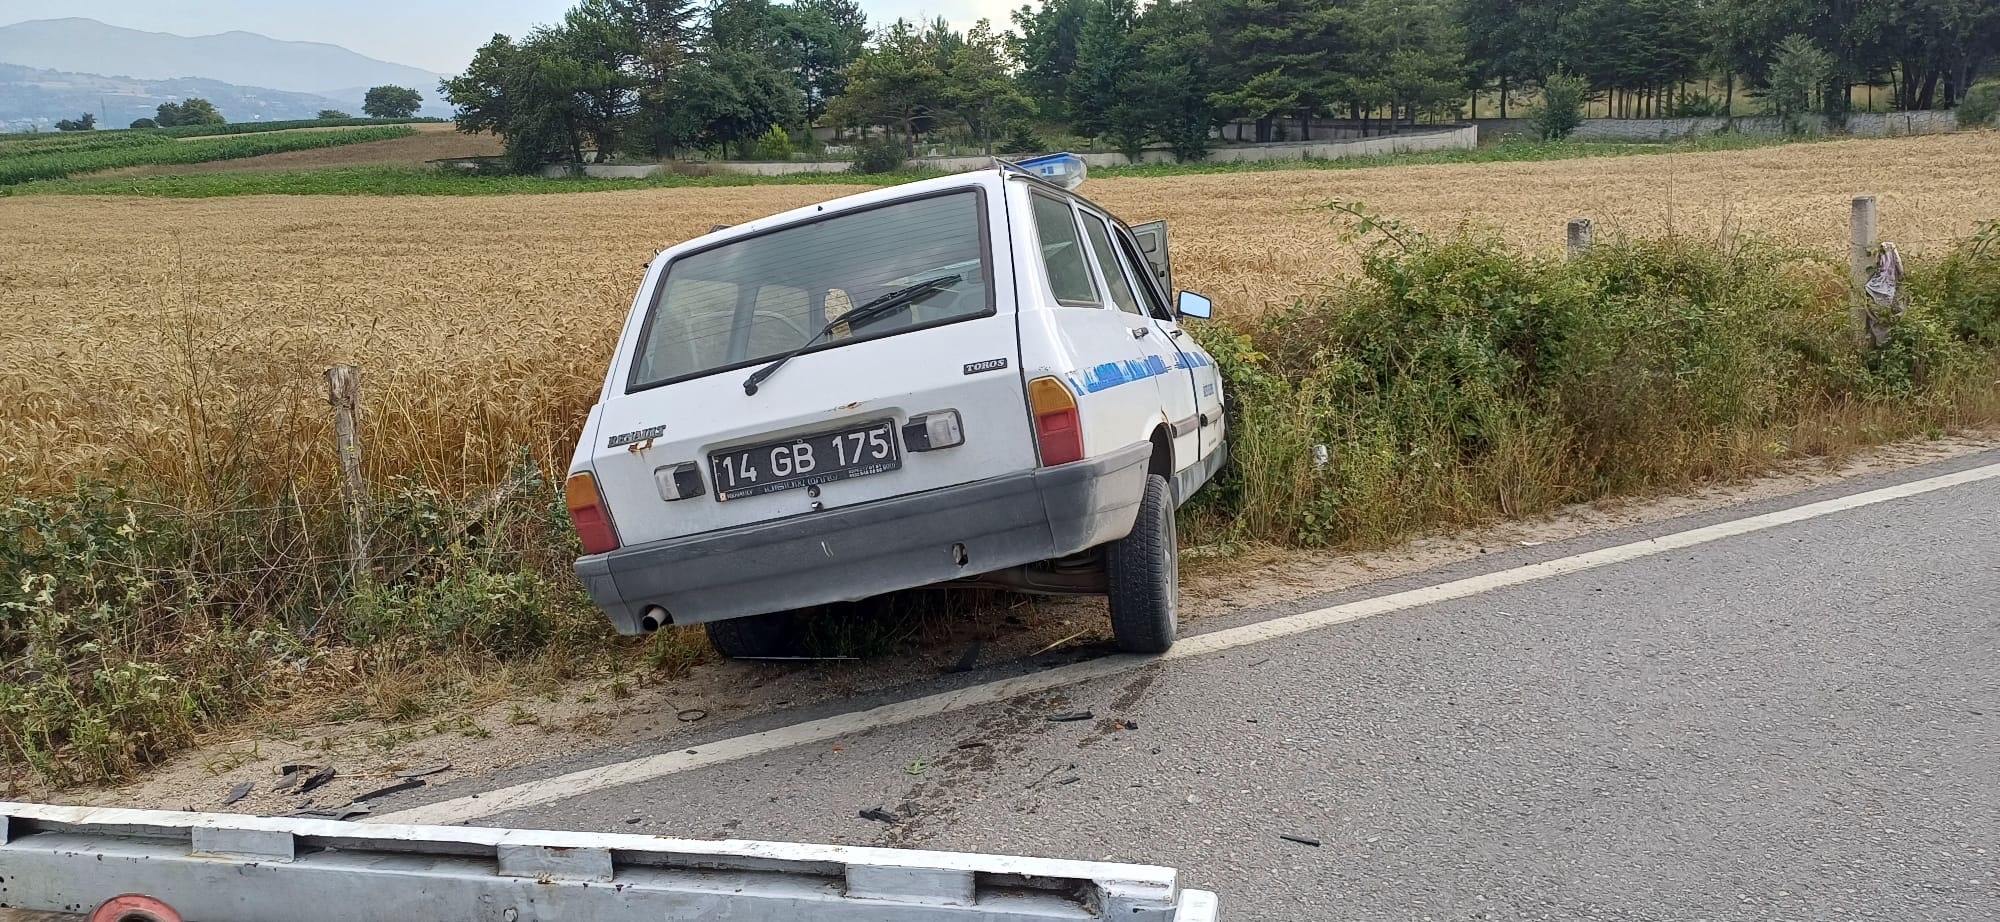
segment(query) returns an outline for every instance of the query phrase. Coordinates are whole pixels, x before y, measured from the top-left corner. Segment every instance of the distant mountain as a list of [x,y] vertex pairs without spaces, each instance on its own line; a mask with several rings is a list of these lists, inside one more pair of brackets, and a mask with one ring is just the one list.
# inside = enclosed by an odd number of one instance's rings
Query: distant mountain
[[208,98],[229,121],[265,121],[314,117],[322,109],[337,108],[359,116],[358,99],[351,101],[310,94],[241,86],[200,78],[148,80],[37,69],[0,63],[0,130],[51,129],[55,120],[90,112],[98,115],[99,128],[124,128],[134,119],[154,116],[160,103],[194,97]]
[[261,87],[293,93],[307,93],[334,99],[338,106],[359,115],[360,92],[371,86],[391,84],[416,88],[425,98],[425,115],[450,115],[450,109],[437,97],[440,75],[416,68],[370,58],[336,45],[281,40],[241,31],[193,37],[126,29],[83,17],[28,21],[0,27],[0,62],[38,69],[80,74],[117,75],[147,81],[199,78],[242,87]]

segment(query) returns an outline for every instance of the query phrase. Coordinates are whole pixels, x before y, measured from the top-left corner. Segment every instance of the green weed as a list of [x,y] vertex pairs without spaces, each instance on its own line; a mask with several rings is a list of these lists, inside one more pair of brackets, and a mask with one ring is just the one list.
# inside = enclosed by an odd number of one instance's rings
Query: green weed
[[1937,315],[1954,337],[1992,349],[2000,349],[2000,219],[1983,223],[1977,232],[1930,271],[1918,273],[1912,280],[1911,291],[1916,298],[1934,305]]
[[122,778],[191,743],[196,734],[282,692],[315,650],[352,649],[366,697],[336,701],[328,717],[414,721],[490,665],[538,664],[537,674],[568,677],[620,649],[567,571],[575,547],[552,487],[531,475],[498,504],[455,502],[406,481],[389,485],[375,498],[374,563],[358,587],[348,584],[338,506],[264,501],[228,494],[192,499],[139,498],[123,488],[88,482],[66,495],[36,497],[14,489],[0,492],[0,616],[0,769],[62,785]]
[[336,119],[307,119],[172,126],[164,128],[101,128],[86,132],[62,132],[40,131],[0,133],[0,145],[48,139],[92,137],[106,138],[155,136],[192,137],[261,133],[306,128],[377,126],[444,122],[438,118],[417,117],[397,119],[358,118]]
[[69,495],[37,500],[16,497],[0,508],[0,741],[6,763],[26,766],[58,783],[121,776],[190,741],[199,726],[232,710],[255,683],[234,651],[242,649],[280,650],[282,627],[235,617],[250,599],[249,583],[207,571],[206,552],[214,547],[201,523],[144,515],[121,490],[86,484]]
[[1982,255],[1969,245],[1938,265],[1917,267],[1909,309],[1891,318],[1888,344],[1864,349],[1857,339],[1842,267],[1756,241],[1722,247],[1680,239],[1602,245],[1576,263],[1524,254],[1486,236],[1434,240],[1403,231],[1370,250],[1360,282],[1252,321],[1244,331],[1206,325],[1198,331],[1227,377],[1234,464],[1194,505],[1194,544],[1240,539],[1309,545],[1382,543],[1425,529],[1482,522],[1606,496],[1661,491],[1708,479],[1747,475],[1798,452],[1832,451],[1937,429],[1990,411],[1991,326],[2000,316],[2000,253]]

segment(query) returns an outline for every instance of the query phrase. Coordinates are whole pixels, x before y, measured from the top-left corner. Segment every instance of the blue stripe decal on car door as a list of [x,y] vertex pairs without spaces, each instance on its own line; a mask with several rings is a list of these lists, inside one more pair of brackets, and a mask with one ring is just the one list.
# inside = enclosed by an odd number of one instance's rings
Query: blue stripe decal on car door
[[1152,354],[1140,359],[1103,363],[1065,377],[1066,382],[1074,393],[1080,395],[1100,392],[1108,389],[1180,370],[1211,365],[1213,361],[1208,356],[1195,352],[1181,352],[1171,361],[1160,355]]

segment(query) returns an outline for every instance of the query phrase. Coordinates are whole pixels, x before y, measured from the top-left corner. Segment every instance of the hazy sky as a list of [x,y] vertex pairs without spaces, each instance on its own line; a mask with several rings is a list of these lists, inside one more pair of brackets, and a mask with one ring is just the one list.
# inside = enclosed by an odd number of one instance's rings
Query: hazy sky
[[[0,25],[31,19],[85,17],[128,28],[196,36],[242,29],[286,40],[320,41],[340,45],[369,56],[449,74],[461,71],[476,49],[496,32],[518,37],[535,25],[557,21],[574,0],[227,0],[0,0]],[[1022,0],[861,0],[871,21],[889,22],[900,16],[916,19],[942,15],[962,27],[984,16],[1004,28],[1007,12]]]

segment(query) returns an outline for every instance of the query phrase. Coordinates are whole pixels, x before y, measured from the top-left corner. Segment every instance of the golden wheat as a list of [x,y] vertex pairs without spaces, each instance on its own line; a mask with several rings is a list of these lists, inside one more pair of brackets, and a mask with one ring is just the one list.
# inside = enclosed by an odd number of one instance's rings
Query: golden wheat
[[1252,309],[1289,300],[1354,268],[1355,249],[1316,206],[1331,200],[1365,203],[1368,209],[1437,233],[1465,225],[1497,231],[1513,244],[1536,250],[1558,250],[1569,218],[1592,218],[1598,238],[1688,235],[1711,240],[1748,233],[1835,254],[1845,253],[1850,200],[1857,194],[1878,195],[1883,238],[1899,243],[1906,254],[1940,251],[2000,211],[2000,132],[1975,132],[1910,139],[1844,141],[1722,152],[1541,161],[1187,176],[1168,179],[1089,180],[1081,190],[1130,221],[1169,219],[1177,282],[1217,298],[1225,311]]
[[[223,478],[250,478],[264,491],[325,478],[328,440],[319,376],[326,365],[351,362],[364,368],[366,459],[372,476],[413,475],[455,492],[495,482],[520,446],[548,465],[564,463],[579,419],[599,388],[609,349],[646,262],[656,250],[709,229],[859,190],[849,186],[766,186],[479,198],[267,197],[197,200],[31,197],[0,199],[0,457],[8,477],[49,488],[120,463],[138,466],[132,477],[198,493]],[[1595,218],[1601,235],[1762,233],[1793,244],[1835,251],[1845,246],[1847,199],[1860,192],[1881,196],[1884,234],[1912,254],[1936,250],[2000,208],[2000,134],[1977,133],[1907,140],[1835,142],[1735,152],[1560,161],[1092,180],[1083,191],[1129,220],[1170,219],[1178,283],[1217,296],[1226,312],[1246,313],[1300,296],[1351,271],[1356,249],[1315,205],[1341,198],[1440,232],[1466,223],[1493,228],[1518,244],[1556,248],[1567,217]]]

